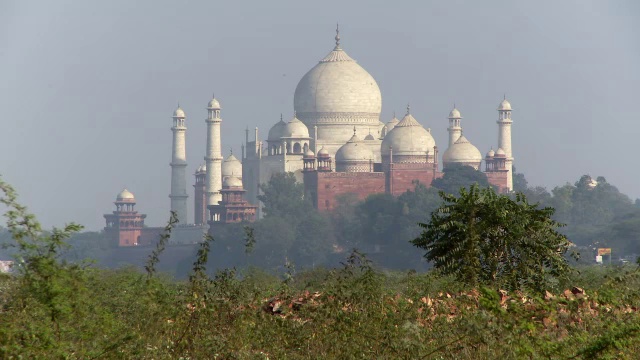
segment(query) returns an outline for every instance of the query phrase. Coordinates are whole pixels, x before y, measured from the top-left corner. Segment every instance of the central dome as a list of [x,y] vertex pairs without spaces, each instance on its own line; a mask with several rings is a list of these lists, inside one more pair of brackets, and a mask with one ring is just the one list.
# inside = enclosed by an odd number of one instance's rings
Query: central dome
[[366,131],[369,127],[378,126],[381,109],[381,95],[379,87],[374,78],[342,49],[339,44],[339,36],[336,36],[336,46],[329,54],[303,76],[296,88],[294,96],[294,109],[298,117],[310,129],[318,125],[318,139],[321,143],[342,144],[349,140],[354,125],[361,131]]

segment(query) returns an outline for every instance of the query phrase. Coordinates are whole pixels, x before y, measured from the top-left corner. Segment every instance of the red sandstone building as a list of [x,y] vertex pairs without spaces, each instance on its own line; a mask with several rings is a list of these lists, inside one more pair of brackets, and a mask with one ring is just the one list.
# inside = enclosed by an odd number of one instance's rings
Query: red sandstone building
[[252,222],[256,220],[256,214],[257,206],[249,204],[244,198],[246,191],[243,187],[242,181],[236,177],[230,176],[225,179],[221,190],[222,200],[218,205],[212,205],[208,206],[209,212],[209,220],[210,230],[216,226],[229,223],[248,222]]

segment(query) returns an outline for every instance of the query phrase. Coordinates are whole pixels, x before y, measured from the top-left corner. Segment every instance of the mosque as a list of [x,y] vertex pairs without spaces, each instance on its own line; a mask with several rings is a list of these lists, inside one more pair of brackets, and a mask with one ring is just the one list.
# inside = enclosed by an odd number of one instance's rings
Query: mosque
[[[339,197],[352,192],[361,200],[374,193],[387,193],[398,195],[414,188],[416,181],[429,186],[433,180],[444,175],[439,166],[439,150],[429,128],[425,128],[412,114],[409,105],[401,121],[395,117],[386,123],[381,122],[382,95],[375,79],[340,47],[340,31],[336,28],[335,47],[301,78],[295,90],[293,118],[286,122],[282,118],[269,129],[266,141],[261,142],[257,126],[252,141],[247,128],[240,160],[231,154],[226,158],[222,157],[220,136],[222,123],[220,102],[214,96],[207,106],[207,140],[204,162],[195,172],[194,222],[189,224],[187,214],[187,165],[185,149],[186,117],[184,110],[178,106],[173,115],[173,136],[170,204],[181,225],[175,229],[171,239],[173,243],[195,242],[207,229],[214,236],[217,227],[230,222],[253,221],[261,216],[259,203],[260,185],[268,182],[273,174],[292,171],[298,180],[304,183],[305,194],[318,210],[329,211],[334,208]],[[505,97],[498,106],[498,143],[496,151],[492,149],[484,156],[463,134],[461,112],[455,107],[449,112],[448,145],[442,156],[442,169],[455,165],[468,165],[480,171],[483,159],[488,181],[502,192],[510,192],[513,187],[511,133],[511,105]],[[104,215],[107,223],[105,233],[121,246],[147,245],[162,229],[144,226],[144,215],[134,211],[135,198],[126,188],[116,197],[116,212]]]

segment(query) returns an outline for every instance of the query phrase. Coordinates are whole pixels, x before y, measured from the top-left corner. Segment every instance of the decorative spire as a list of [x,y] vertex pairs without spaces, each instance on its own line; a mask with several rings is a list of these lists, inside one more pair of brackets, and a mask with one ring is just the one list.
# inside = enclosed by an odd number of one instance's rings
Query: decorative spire
[[339,27],[339,23],[337,23],[336,28],[336,34],[335,38],[336,44],[336,49],[340,48],[340,42]]
[[354,133],[354,137],[356,134],[356,128],[354,125],[353,131]]
[[230,148],[230,155],[233,155],[233,147],[230,146],[229,150]]
[[504,93],[503,96],[503,100],[506,100],[506,93]]
[[393,114],[393,118],[396,118],[396,112],[394,109]]
[[283,122],[283,115],[281,112],[280,117],[280,121]]
[[407,111],[406,115],[410,115],[410,103],[408,103],[407,106]]
[[298,111],[294,110],[294,114],[293,115],[294,119],[297,118],[297,112]]

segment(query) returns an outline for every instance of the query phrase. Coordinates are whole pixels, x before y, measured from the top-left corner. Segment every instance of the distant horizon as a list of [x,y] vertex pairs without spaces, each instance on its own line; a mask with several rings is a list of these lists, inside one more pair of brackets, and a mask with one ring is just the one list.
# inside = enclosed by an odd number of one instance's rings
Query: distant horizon
[[[413,116],[433,134],[442,155],[447,145],[446,118],[455,101],[462,114],[463,134],[484,154],[497,144],[497,106],[505,93],[513,107],[513,150],[517,172],[524,173],[531,186],[553,187],[575,182],[583,175],[602,176],[633,200],[640,197],[636,180],[640,175],[631,146],[639,129],[636,86],[640,83],[640,33],[637,22],[640,4],[628,0],[614,4],[589,1],[519,4],[497,1],[479,4],[429,2],[424,4],[350,3],[301,4],[291,1],[276,5],[258,3],[248,9],[238,4],[197,3],[156,6],[151,2],[28,4],[16,1],[0,5],[0,67],[6,86],[0,88],[0,104],[6,112],[5,136],[0,153],[0,175],[18,191],[20,201],[48,228],[73,221],[85,225],[88,232],[104,228],[103,214],[112,212],[115,196],[125,187],[136,195],[137,210],[148,215],[147,226],[162,226],[168,217],[171,144],[171,114],[179,102],[186,113],[188,175],[204,162],[206,104],[214,91],[222,106],[222,155],[239,154],[246,128],[258,127],[262,141],[282,112],[285,120],[293,115],[293,90],[302,76],[333,48],[336,19],[340,24],[341,46],[378,81],[382,94],[382,123],[388,122],[395,112],[399,119],[410,102]],[[193,186],[189,186],[189,219],[193,220]],[[392,21],[395,13],[401,14],[401,21]]]

